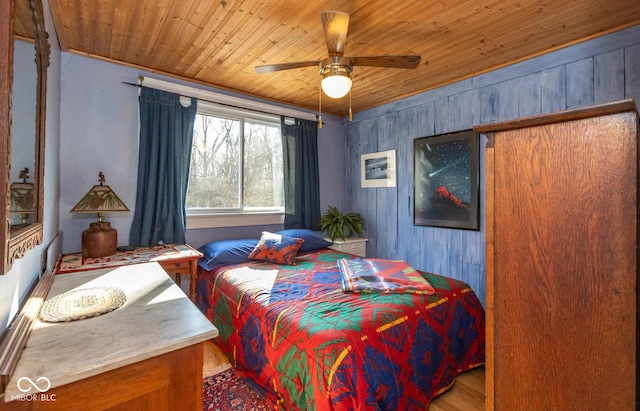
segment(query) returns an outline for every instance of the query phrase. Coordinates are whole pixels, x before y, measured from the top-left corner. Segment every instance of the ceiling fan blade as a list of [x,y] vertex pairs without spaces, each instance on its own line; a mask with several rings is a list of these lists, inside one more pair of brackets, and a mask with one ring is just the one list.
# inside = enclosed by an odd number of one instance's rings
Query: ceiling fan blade
[[316,60],[312,61],[308,61],[285,63],[256,66],[255,69],[258,73],[263,74],[268,73],[285,70],[307,67],[315,66],[319,66],[321,60]]
[[337,11],[323,11],[321,14],[321,18],[324,30],[329,56],[343,56],[349,25],[349,14]]
[[348,57],[352,66],[361,66],[384,67],[396,68],[415,69],[419,64],[421,60],[421,56],[411,55],[406,55],[404,56],[381,56],[359,57]]

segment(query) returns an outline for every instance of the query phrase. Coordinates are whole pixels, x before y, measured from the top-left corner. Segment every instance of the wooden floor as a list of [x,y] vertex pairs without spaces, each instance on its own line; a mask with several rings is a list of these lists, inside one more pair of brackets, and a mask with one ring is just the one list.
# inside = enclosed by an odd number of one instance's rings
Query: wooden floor
[[[485,379],[484,368],[479,368],[460,375],[452,389],[443,394],[432,402],[427,411],[477,411],[484,410],[485,389],[484,385]],[[231,366],[227,358],[214,343],[209,342],[205,343],[204,358],[203,377],[213,375],[223,371]]]
[[216,345],[209,341],[206,341],[204,349],[203,374],[203,378],[213,375],[217,374],[231,367],[230,363],[225,355]]
[[485,375],[484,368],[478,368],[458,376],[452,389],[435,399],[428,408],[428,411],[477,411],[484,410],[485,392]]

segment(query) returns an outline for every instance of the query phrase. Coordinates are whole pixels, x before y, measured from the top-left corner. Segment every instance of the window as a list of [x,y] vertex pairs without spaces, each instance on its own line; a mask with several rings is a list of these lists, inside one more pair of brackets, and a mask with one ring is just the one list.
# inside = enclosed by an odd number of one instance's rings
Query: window
[[187,210],[189,214],[248,213],[255,212],[283,212],[283,157],[279,117],[216,107],[200,102],[194,125],[194,134],[187,201]]

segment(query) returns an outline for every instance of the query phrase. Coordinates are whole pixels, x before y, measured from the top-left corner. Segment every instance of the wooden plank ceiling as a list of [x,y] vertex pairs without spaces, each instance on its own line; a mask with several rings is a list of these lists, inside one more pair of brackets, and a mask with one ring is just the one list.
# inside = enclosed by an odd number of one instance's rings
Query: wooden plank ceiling
[[27,1],[17,1],[14,13],[15,17],[14,22],[14,33],[17,38],[28,41],[33,41],[34,36],[34,32],[33,23],[30,10],[28,7]]
[[[346,56],[392,55],[418,54],[423,58],[416,70],[366,67],[354,67],[352,99],[353,111],[357,112],[412,95],[547,52],[640,23],[640,2],[636,0],[537,0],[307,0],[303,1],[281,0],[49,0],[61,50],[87,55],[238,92],[316,110],[318,106],[320,76],[316,67],[298,69],[259,75],[254,69],[255,65],[325,59],[327,51],[319,13],[324,10],[336,10],[350,13],[351,19],[345,51]],[[323,96],[323,111],[343,115],[348,111],[349,97],[333,100]]]

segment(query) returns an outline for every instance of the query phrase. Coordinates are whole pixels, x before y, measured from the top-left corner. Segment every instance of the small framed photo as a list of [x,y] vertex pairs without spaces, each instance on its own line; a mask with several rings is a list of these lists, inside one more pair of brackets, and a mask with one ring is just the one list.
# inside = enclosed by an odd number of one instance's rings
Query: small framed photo
[[361,155],[361,187],[365,188],[388,187],[396,187],[396,150],[385,151],[365,154]]
[[421,138],[414,139],[414,225],[479,230],[479,147],[477,134],[472,130]]

